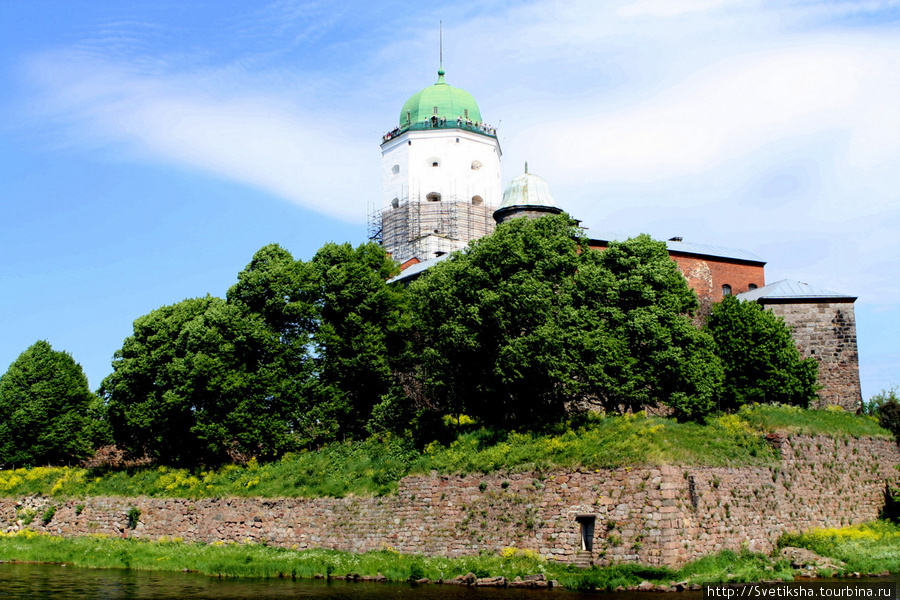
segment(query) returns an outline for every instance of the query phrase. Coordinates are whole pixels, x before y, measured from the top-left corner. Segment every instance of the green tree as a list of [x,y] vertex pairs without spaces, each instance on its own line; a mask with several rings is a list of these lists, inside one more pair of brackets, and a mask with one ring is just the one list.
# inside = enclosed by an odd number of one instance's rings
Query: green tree
[[387,285],[386,280],[398,272],[398,268],[378,244],[368,243],[354,248],[349,244],[329,243],[320,249],[310,263],[313,275],[308,280],[310,297],[318,307],[317,326],[313,334],[316,362],[317,381],[321,385],[319,401],[330,408],[341,434],[357,437],[363,433],[372,416],[373,409],[384,402],[396,405],[399,399],[394,380],[392,364],[403,355],[405,342],[404,289]]
[[85,457],[90,453],[90,440],[86,430],[89,407],[95,398],[89,389],[87,379],[81,368],[67,352],[53,350],[47,341],[38,341],[20,354],[0,380],[0,466],[27,466],[70,463]]
[[513,219],[453,258],[437,265],[410,287],[410,300],[422,378],[432,403],[443,411],[472,414],[492,424],[515,425],[556,420],[577,403],[594,403],[614,410],[660,402],[672,405],[679,416],[694,418],[709,410],[721,376],[708,338],[690,325],[689,314],[697,301],[661,245],[644,237],[599,251],[590,250],[567,215],[529,219]]
[[134,332],[115,355],[112,374],[104,380],[100,390],[107,400],[109,417],[117,445],[136,454],[146,454],[165,463],[189,465],[221,462],[229,459],[276,455],[296,447],[291,418],[293,406],[280,391],[283,357],[280,353],[279,338],[261,318],[221,299],[208,296],[162,307],[135,321]]
[[611,399],[625,407],[635,408],[656,403],[668,405],[679,419],[699,419],[710,412],[721,389],[723,377],[722,367],[715,354],[713,341],[709,335],[695,327],[690,318],[698,306],[697,297],[668,253],[665,243],[643,235],[623,242],[611,242],[606,250],[598,253],[587,253],[584,258],[594,260],[610,273],[608,284],[595,301],[608,309],[607,325],[628,351],[630,370],[611,393]]
[[723,409],[734,409],[751,402],[758,402],[792,404],[807,407],[817,396],[817,362],[812,358],[802,358],[787,327],[782,319],[755,302],[742,302],[732,295],[713,306],[706,327],[714,339],[717,353],[725,367],[725,381],[722,404]]

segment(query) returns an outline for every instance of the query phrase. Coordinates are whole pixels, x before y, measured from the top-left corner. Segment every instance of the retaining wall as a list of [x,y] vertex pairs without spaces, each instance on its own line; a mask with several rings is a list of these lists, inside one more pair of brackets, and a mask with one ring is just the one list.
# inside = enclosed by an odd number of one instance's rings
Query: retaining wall
[[[594,562],[627,561],[674,565],[723,549],[739,549],[743,544],[755,551],[769,551],[781,532],[875,520],[883,504],[886,483],[897,483],[900,453],[895,442],[881,439],[794,436],[772,440],[782,451],[782,463],[776,468],[723,468],[680,466],[619,468],[593,471],[454,476],[410,476],[400,482],[398,495],[378,498],[257,499],[227,498],[198,500],[100,497],[62,502],[49,498],[0,499],[0,528],[9,531],[22,527],[19,517],[23,509],[32,509],[38,515],[28,528],[65,536],[100,534],[146,538],[179,537],[194,541],[251,541],[301,549],[318,547],[360,552],[388,548],[407,553],[456,556],[495,552],[510,546],[536,551],[549,558],[571,562],[583,547],[581,521],[595,523],[589,540]],[[128,528],[127,513],[132,506],[140,510],[140,520],[135,529]],[[59,510],[45,527],[39,517],[50,503]]]

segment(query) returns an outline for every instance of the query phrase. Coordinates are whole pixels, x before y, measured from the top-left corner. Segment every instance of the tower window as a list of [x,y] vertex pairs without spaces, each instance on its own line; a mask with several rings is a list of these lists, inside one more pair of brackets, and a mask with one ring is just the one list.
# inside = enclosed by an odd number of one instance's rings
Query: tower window
[[464,116],[467,120],[469,116],[469,112],[468,109],[464,109]]
[[431,167],[439,167],[441,166],[440,159],[437,157],[432,157],[428,159],[428,165],[429,163]]
[[401,167],[397,164],[396,164],[392,166],[391,171],[393,175],[395,175],[399,174],[400,168]]
[[441,200],[441,194],[437,192],[431,192],[426,195],[426,200],[430,202],[440,202]]
[[728,284],[723,284],[722,287],[722,293],[723,297],[732,295],[732,287]]
[[432,167],[438,167],[439,165],[440,164],[436,161],[435,161],[433,162],[432,163]]
[[436,115],[438,114],[439,110],[437,106],[434,106],[433,109],[433,114]]
[[748,289],[750,290],[754,290],[757,289],[758,286],[756,284],[752,283],[748,285]]
[[399,198],[396,197],[392,199],[391,204],[392,208],[395,208],[393,209],[399,208],[399,204],[400,204]]
[[472,205],[479,206],[483,205],[483,199],[480,195],[476,195],[472,197],[471,201]]

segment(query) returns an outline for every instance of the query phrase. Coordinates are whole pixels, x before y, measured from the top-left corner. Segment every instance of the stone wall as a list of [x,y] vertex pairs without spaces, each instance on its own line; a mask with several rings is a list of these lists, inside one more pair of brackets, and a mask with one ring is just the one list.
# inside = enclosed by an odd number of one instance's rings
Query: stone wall
[[[593,562],[624,561],[677,565],[711,552],[745,545],[755,551],[769,551],[781,532],[875,520],[883,503],[886,482],[897,482],[898,445],[887,440],[798,436],[774,441],[782,450],[783,459],[777,468],[641,467],[569,472],[450,476],[419,476],[403,478],[397,495],[379,498],[259,499],[228,498],[199,500],[101,497],[61,502],[48,498],[0,499],[0,529],[16,530],[23,510],[33,510],[38,516],[28,527],[60,535],[109,534],[153,539],[164,536],[207,542],[222,540],[251,541],[301,549],[319,547],[361,552],[389,548],[402,552],[456,556],[498,551],[509,546],[534,550],[551,559],[572,561],[583,546],[580,521],[593,520]],[[138,526],[129,529],[126,513],[134,506],[141,511]],[[45,527],[39,516],[52,504],[59,510]]]
[[791,330],[795,341],[803,356],[815,358],[819,365],[818,381],[822,386],[818,407],[838,405],[854,412],[861,404],[862,400],[858,366],[858,352],[853,299],[818,302],[779,302],[763,299],[761,303],[777,315],[782,316]]

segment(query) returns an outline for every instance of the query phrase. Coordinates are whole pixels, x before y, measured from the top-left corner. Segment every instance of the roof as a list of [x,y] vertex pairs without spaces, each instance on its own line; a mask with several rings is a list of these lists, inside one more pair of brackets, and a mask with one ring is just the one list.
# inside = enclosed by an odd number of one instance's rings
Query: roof
[[506,208],[516,206],[534,206],[559,208],[547,182],[539,176],[528,172],[528,166],[526,162],[524,173],[512,179],[504,191],[501,208]]
[[855,300],[855,297],[828,290],[797,281],[787,279],[769,284],[763,287],[735,295],[740,301],[779,300],[817,300],[830,299]]
[[407,282],[411,281],[436,264],[450,258],[452,254],[448,253],[434,258],[422,261],[407,268],[397,275],[387,281],[388,284],[400,282]]
[[[750,251],[705,244],[698,244],[681,241],[667,240],[666,245],[669,252],[674,252],[699,255],[760,263],[765,264],[764,260]],[[585,236],[593,240],[606,242],[611,241],[624,241],[633,236],[616,233],[606,232],[591,233],[586,227]]]
[[464,90],[448,85],[444,79],[444,72],[442,68],[438,72],[438,79],[436,83],[418,92],[409,98],[403,106],[399,118],[399,127],[404,127],[425,121],[434,117],[454,122],[458,119],[467,120],[477,123],[482,122],[480,110],[473,96]]

